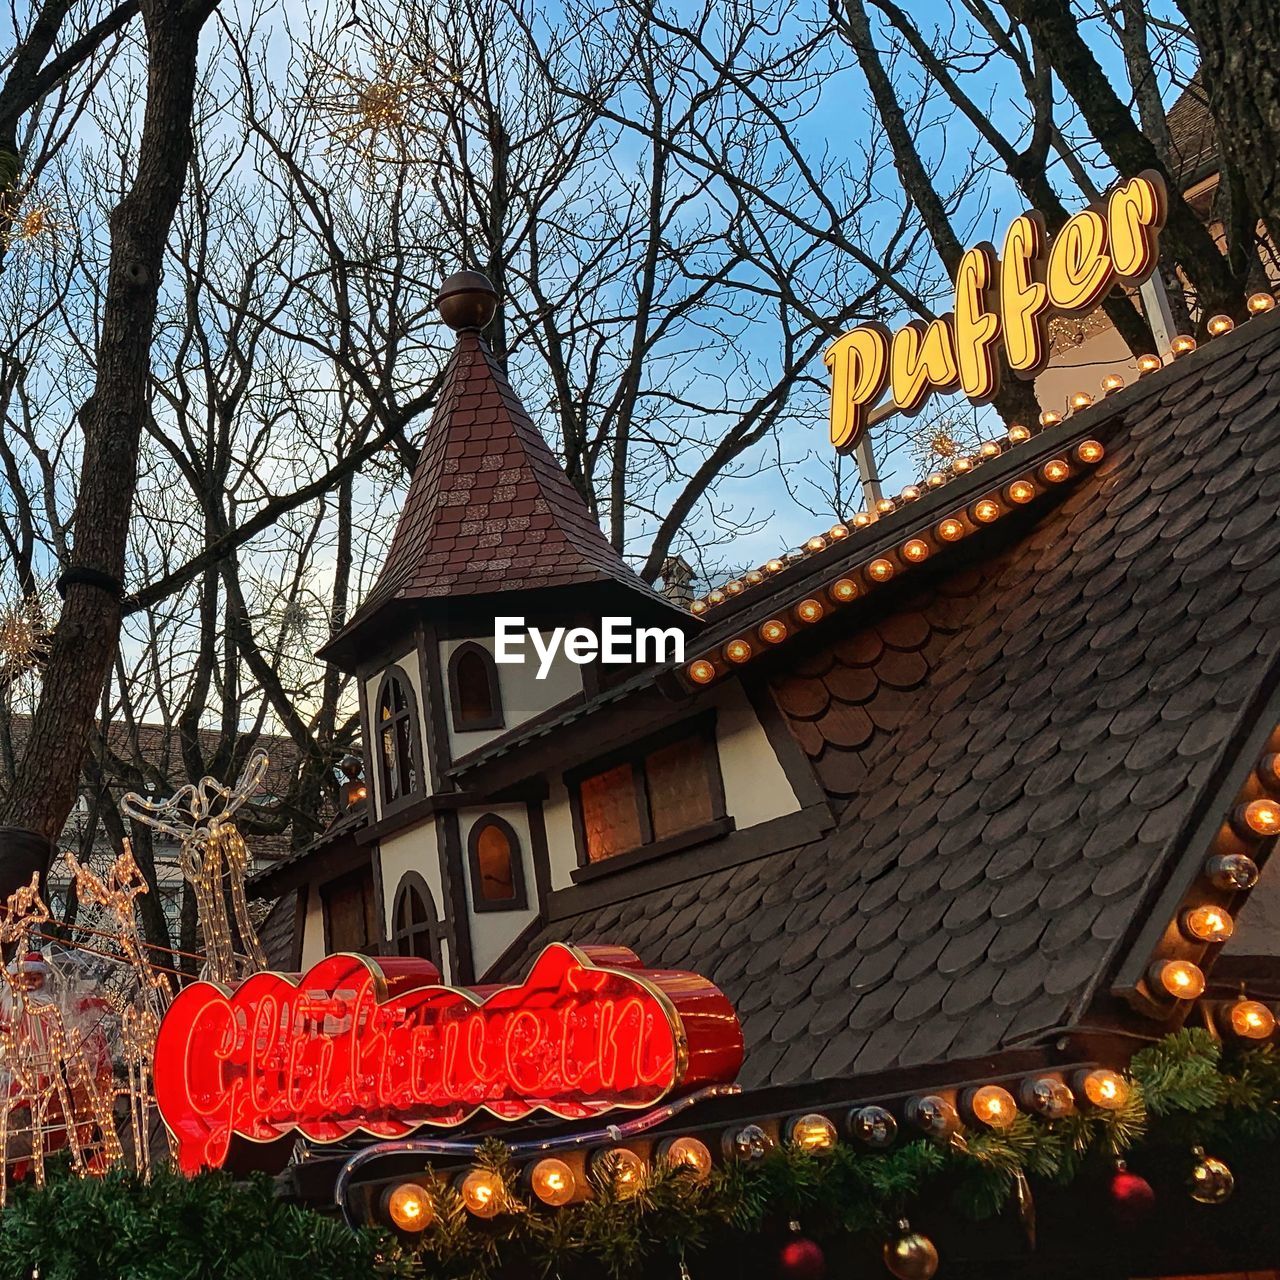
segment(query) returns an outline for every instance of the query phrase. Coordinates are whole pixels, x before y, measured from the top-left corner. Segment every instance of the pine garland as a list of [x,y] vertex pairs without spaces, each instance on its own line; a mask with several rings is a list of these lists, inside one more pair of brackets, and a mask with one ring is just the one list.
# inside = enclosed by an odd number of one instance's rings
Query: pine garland
[[1241,1145],[1280,1140],[1280,1053],[1270,1044],[1228,1053],[1204,1030],[1181,1030],[1137,1054],[1129,1065],[1129,1095],[1119,1111],[1083,1111],[1053,1122],[1021,1114],[1008,1130],[966,1130],[947,1143],[906,1135],[886,1152],[843,1141],[825,1157],[780,1147],[759,1163],[719,1165],[703,1183],[683,1169],[660,1166],[649,1171],[634,1194],[609,1171],[592,1175],[592,1198],[552,1211],[530,1203],[505,1145],[489,1141],[475,1161],[500,1177],[507,1191],[502,1214],[486,1222],[471,1216],[454,1186],[443,1178],[431,1186],[434,1220],[416,1243],[371,1230],[351,1232],[331,1218],[275,1200],[265,1179],[238,1184],[223,1173],[188,1180],[163,1172],[149,1185],[119,1172],[102,1179],[54,1178],[44,1191],[22,1184],[0,1218],[0,1280],[28,1280],[33,1264],[47,1277],[214,1278],[369,1280],[373,1277],[428,1277],[432,1280],[509,1280],[513,1277],[606,1277],[623,1280],[654,1273],[674,1278],[681,1258],[693,1267],[732,1240],[769,1257],[778,1231],[795,1218],[807,1233],[827,1242],[869,1233],[882,1237],[917,1206],[945,1206],[976,1220],[1002,1212],[1021,1181],[1063,1185],[1102,1175],[1121,1153],[1203,1145],[1222,1155]]
[[1114,1159],[1136,1148],[1208,1146],[1224,1151],[1239,1143],[1280,1139],[1280,1056],[1270,1044],[1239,1051],[1226,1060],[1221,1044],[1203,1029],[1183,1029],[1136,1054],[1129,1067],[1129,1094],[1120,1109],[1080,1111],[1055,1122],[1021,1114],[1007,1130],[966,1131],[948,1143],[909,1137],[885,1152],[843,1142],[825,1157],[780,1147],[757,1164],[734,1163],[716,1168],[705,1183],[696,1182],[682,1169],[655,1167],[630,1199],[609,1178],[592,1175],[592,1198],[555,1210],[531,1209],[503,1144],[493,1141],[480,1150],[475,1163],[500,1175],[509,1195],[503,1215],[486,1223],[470,1216],[453,1185],[441,1180],[432,1190],[437,1219],[411,1251],[421,1275],[459,1280],[495,1280],[515,1272],[562,1277],[585,1271],[624,1280],[650,1270],[673,1276],[675,1263],[728,1236],[761,1237],[773,1225],[799,1219],[807,1233],[828,1240],[868,1233],[884,1236],[913,1206],[947,1197],[957,1213],[978,1221],[1003,1211],[1020,1179],[1062,1185],[1109,1168]]

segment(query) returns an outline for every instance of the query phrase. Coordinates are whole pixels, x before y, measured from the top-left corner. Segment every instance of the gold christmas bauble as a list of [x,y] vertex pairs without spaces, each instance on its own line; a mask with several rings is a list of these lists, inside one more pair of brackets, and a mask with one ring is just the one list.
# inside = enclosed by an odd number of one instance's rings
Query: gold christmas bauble
[[1191,1184],[1191,1197],[1198,1202],[1211,1205],[1224,1203],[1234,1191],[1234,1175],[1226,1163],[1215,1157],[1206,1155],[1197,1149],[1198,1160],[1192,1171]]
[[936,1273],[939,1263],[939,1257],[936,1247],[928,1237],[918,1232],[904,1230],[885,1244],[883,1254],[886,1267],[897,1280],[930,1280]]

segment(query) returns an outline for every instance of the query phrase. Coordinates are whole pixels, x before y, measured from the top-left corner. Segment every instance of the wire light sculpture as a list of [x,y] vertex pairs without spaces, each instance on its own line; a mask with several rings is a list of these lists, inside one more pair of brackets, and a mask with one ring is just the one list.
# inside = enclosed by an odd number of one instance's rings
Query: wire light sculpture
[[[194,891],[206,957],[201,977],[228,987],[251,974],[267,968],[266,957],[249,914],[246,891],[249,852],[233,818],[259,789],[269,763],[266,753],[259,748],[252,753],[239,779],[229,787],[208,776],[183,787],[167,800],[151,802],[131,791],[119,803],[125,816],[180,841],[179,867]],[[242,951],[236,952],[227,906],[228,897]]]
[[[109,1054],[99,1027],[69,1025],[66,1008],[41,975],[48,972],[43,955],[31,950],[33,939],[52,918],[39,890],[39,874],[34,872],[31,881],[8,896],[0,923],[0,945],[10,954],[18,952],[14,963],[0,967],[4,988],[4,1015],[0,1020],[0,1065],[8,1074],[0,1104],[0,1207],[6,1202],[10,1169],[28,1162],[37,1186],[45,1185],[45,1159],[59,1133],[64,1135],[73,1168],[78,1172],[103,1172],[121,1161],[123,1153],[113,1118],[114,1091]],[[25,1108],[30,1112],[29,1125],[15,1124],[15,1117]],[[19,1149],[25,1137],[30,1151]]]
[[122,1054],[126,1068],[135,1169],[144,1179],[150,1176],[150,1117],[152,1101],[154,1053],[160,1022],[174,995],[168,978],[152,965],[140,933],[135,900],[149,889],[134,859],[128,840],[122,853],[113,861],[104,880],[68,851],[63,857],[74,881],[80,903],[102,909],[111,923],[115,938],[133,977],[132,988],[119,1010]]

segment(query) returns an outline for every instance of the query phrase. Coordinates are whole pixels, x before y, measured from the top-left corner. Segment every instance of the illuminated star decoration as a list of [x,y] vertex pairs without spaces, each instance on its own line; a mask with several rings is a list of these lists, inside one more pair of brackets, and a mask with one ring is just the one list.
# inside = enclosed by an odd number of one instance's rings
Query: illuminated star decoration
[[9,206],[7,225],[2,233],[5,246],[22,246],[35,251],[55,248],[60,242],[62,234],[68,230],[69,224],[55,204],[50,200],[34,193],[29,193]]
[[46,609],[37,593],[22,596],[16,603],[0,605],[0,683],[10,683],[41,666],[49,651],[52,633],[46,615]]
[[322,114],[331,118],[330,133],[337,144],[358,149],[371,160],[388,141],[394,146],[403,143],[405,131],[411,127],[410,113],[414,103],[423,96],[424,79],[408,57],[379,56],[371,73],[353,72],[344,68],[329,68],[334,83],[331,91],[318,96],[316,103]]

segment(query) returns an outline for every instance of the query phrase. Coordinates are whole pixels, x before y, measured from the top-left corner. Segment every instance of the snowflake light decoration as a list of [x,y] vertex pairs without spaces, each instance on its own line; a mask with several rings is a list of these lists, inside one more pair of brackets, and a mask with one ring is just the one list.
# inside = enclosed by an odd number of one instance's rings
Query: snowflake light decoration
[[416,101],[422,97],[425,84],[423,76],[407,57],[394,58],[383,54],[368,73],[333,67],[328,69],[333,83],[329,91],[318,95],[316,104],[322,115],[329,117],[331,136],[336,143],[359,150],[368,158],[373,158],[383,144],[403,144],[406,131],[412,128],[411,112]]
[[49,651],[52,634],[45,607],[38,593],[22,596],[16,603],[0,604],[0,681],[10,683],[40,667]]
[[25,198],[20,198],[9,206],[3,237],[6,246],[22,246],[34,251],[51,249],[57,246],[69,226],[62,213],[52,201],[42,196],[29,193]]

